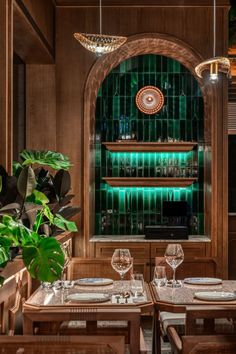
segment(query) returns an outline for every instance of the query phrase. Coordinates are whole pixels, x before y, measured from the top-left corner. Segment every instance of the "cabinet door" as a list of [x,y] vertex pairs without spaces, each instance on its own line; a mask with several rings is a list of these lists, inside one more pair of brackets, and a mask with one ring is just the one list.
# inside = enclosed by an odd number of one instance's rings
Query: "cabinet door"
[[[184,243],[178,242],[176,239],[176,243],[181,243],[183,249],[185,258],[204,257],[206,254],[206,243],[202,242],[182,242]],[[163,257],[167,246],[168,242],[155,242],[151,244],[151,258],[159,257]]]
[[112,257],[113,253],[116,248],[128,248],[130,251],[131,255],[134,259],[149,259],[150,257],[150,248],[149,244],[145,243],[138,243],[130,242],[132,243],[126,242],[127,243],[121,242],[112,242],[108,243],[103,242],[99,243],[96,243],[95,253],[95,257],[102,258],[107,258]]

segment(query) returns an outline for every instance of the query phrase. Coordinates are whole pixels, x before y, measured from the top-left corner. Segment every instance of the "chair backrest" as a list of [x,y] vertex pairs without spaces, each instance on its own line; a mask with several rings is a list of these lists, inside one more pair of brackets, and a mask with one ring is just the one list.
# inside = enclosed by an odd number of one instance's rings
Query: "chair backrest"
[[65,354],[63,353],[72,354],[118,354],[125,354],[125,345],[123,336],[38,336],[22,335],[20,336],[0,336],[0,352],[10,354],[24,353],[25,354]]
[[[93,258],[91,259],[85,258],[73,257],[68,268],[68,279],[72,280],[81,278],[94,277],[103,277],[110,278],[115,280],[119,280],[120,278],[119,274],[112,268],[111,263],[111,259],[97,259]],[[126,279],[130,279],[130,277],[132,273],[132,267],[127,273],[125,277]]]
[[236,339],[235,335],[204,335],[202,336],[182,336],[182,349],[181,354],[236,354]]
[[186,308],[186,318],[185,335],[193,335],[202,334],[206,335],[219,334],[229,334],[236,333],[236,308],[233,309],[225,306],[190,306]]
[[17,326],[18,331],[22,331],[22,320],[21,316],[22,310],[22,302],[28,297],[30,284],[30,278],[28,273],[25,268],[23,268],[17,272],[16,272],[14,276],[7,277],[8,275],[6,271],[6,280],[0,290],[0,334],[6,334],[13,335]]
[[208,306],[192,306],[186,308],[186,316],[185,335],[180,338],[175,328],[170,326],[167,331],[172,348],[173,353],[184,354],[236,354],[236,328],[235,324],[236,316],[236,308],[233,309],[225,306]]

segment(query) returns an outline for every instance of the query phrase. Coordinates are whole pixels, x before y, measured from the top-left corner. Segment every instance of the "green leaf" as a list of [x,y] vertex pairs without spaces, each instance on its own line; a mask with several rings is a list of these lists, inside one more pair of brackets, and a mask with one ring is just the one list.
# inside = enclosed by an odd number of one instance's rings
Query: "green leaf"
[[19,162],[13,161],[13,175],[17,177],[19,176],[21,171],[22,171],[23,167],[22,166]]
[[38,232],[40,225],[41,227],[43,216],[42,212],[39,212],[36,217],[36,218],[35,222],[33,226],[33,230],[36,232]]
[[4,246],[0,245],[0,268],[1,266],[1,265],[9,260],[9,254],[8,250],[6,250]]
[[30,245],[23,247],[23,252],[22,254],[24,263],[32,277],[37,279],[41,281],[49,282],[53,282],[61,277],[61,273],[64,265],[64,255],[59,242],[56,239],[48,237],[40,240],[37,246]]
[[51,167],[56,170],[61,170],[59,169],[68,170],[71,166],[71,164],[68,157],[67,156],[57,152],[51,151],[39,151],[29,150],[25,150],[20,153],[20,155],[23,161],[23,165],[25,166],[35,164],[46,165]]
[[29,202],[37,204],[41,205],[44,205],[50,202],[49,201],[49,200],[45,194],[41,192],[36,189],[35,188],[33,192],[27,199],[27,201],[31,201]]
[[50,208],[46,205],[44,205],[43,212],[44,216],[48,219],[51,224],[54,224],[54,216],[50,210]]
[[63,230],[66,230],[74,232],[78,231],[77,227],[75,223],[76,222],[66,220],[62,215],[58,214],[56,214],[56,216],[54,218],[54,225],[55,225],[59,228]]
[[9,238],[2,236],[0,236],[0,247],[4,247],[4,248],[8,253],[12,244],[11,240]]
[[23,168],[19,176],[17,183],[17,187],[20,194],[24,199],[31,195],[36,186],[36,184],[35,175],[33,170],[30,166]]

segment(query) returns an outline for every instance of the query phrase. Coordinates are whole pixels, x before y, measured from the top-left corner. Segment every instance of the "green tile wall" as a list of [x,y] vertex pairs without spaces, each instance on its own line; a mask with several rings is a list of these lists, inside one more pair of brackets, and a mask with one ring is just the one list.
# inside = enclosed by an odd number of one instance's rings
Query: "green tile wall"
[[[128,59],[110,72],[102,84],[97,98],[96,111],[96,132],[95,136],[96,158],[95,168],[96,176],[95,206],[96,212],[95,216],[96,234],[120,235],[125,234],[144,234],[144,225],[154,225],[167,222],[162,215],[162,201],[167,200],[186,200],[188,204],[189,234],[204,234],[203,162],[204,130],[204,116],[203,99],[197,82],[190,72],[178,62],[167,57],[156,55],[143,55]],[[117,141],[122,136],[131,136],[140,141],[164,141],[171,140],[198,141],[198,148],[189,153],[117,153],[108,151],[100,142],[105,141]],[[188,188],[139,188],[131,187],[113,188],[103,182],[101,177],[108,176],[148,177],[169,176],[174,176],[184,177],[198,176],[198,182]],[[147,85],[157,86],[164,94],[165,102],[161,111],[154,115],[145,115],[136,108],[135,97],[139,89]]]

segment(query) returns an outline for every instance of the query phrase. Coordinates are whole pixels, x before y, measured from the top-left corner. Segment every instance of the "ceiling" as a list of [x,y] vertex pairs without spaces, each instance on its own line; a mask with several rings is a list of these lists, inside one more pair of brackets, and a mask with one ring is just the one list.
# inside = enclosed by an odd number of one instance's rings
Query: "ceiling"
[[[204,6],[212,6],[214,0],[102,0],[102,6],[155,6],[159,7],[159,6],[163,7],[170,6],[197,6],[195,7]],[[99,0],[54,0],[57,6],[84,6],[82,7],[99,6]],[[217,6],[229,4],[229,0],[217,0]]]

